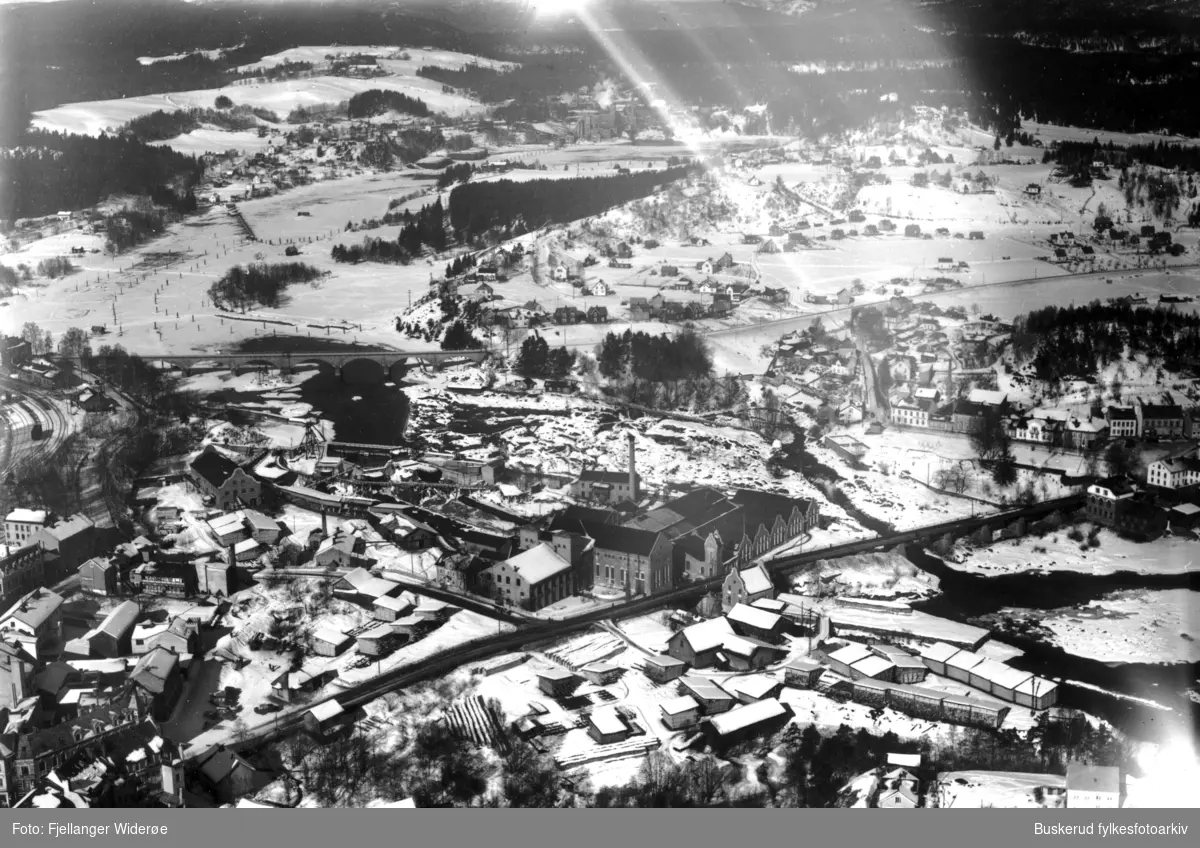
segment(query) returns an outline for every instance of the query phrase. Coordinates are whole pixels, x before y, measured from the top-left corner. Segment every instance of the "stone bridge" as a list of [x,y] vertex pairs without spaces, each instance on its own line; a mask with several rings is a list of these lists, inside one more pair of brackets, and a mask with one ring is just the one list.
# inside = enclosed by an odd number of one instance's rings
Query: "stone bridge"
[[276,369],[286,375],[295,370],[313,366],[331,371],[342,379],[348,367],[353,366],[358,373],[363,373],[364,363],[374,363],[378,368],[379,381],[399,382],[411,367],[424,365],[436,369],[464,361],[479,362],[489,355],[484,350],[451,351],[435,350],[405,351],[351,350],[347,351],[240,352],[234,353],[143,355],[146,360],[162,368],[177,369],[187,375],[200,372],[229,370],[236,374],[265,369]]

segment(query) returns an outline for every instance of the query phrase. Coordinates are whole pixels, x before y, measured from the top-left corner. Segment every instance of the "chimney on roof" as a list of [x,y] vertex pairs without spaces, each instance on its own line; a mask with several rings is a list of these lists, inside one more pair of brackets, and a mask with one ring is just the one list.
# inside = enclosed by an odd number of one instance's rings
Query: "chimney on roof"
[[633,432],[627,433],[628,447],[628,464],[629,486],[631,494],[631,500],[636,501],[639,497],[636,467],[636,456],[635,437]]

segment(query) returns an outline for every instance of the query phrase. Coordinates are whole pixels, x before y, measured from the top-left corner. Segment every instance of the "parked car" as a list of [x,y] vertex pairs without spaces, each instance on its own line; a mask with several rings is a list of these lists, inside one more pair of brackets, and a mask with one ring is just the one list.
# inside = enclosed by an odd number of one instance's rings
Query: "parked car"
[[255,707],[253,711],[257,714],[262,715],[278,712],[282,709],[279,705],[272,703],[264,703]]

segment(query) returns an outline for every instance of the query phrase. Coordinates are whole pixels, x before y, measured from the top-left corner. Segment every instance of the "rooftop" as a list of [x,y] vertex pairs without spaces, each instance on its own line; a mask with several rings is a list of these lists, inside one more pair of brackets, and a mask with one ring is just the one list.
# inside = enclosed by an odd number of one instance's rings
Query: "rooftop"
[[9,513],[6,517],[6,522],[13,522],[45,524],[47,520],[48,514],[46,510],[38,510],[19,508]]
[[782,620],[779,614],[756,608],[739,602],[727,613],[727,617],[730,622],[746,625],[753,628],[764,630],[774,630]]
[[558,574],[570,571],[571,564],[558,555],[548,544],[542,543],[529,550],[510,558],[507,562],[528,584],[533,585]]
[[874,654],[852,664],[852,669],[871,678],[885,671],[890,668],[894,668],[895,664],[889,660]]
[[767,696],[779,685],[778,681],[769,675],[752,675],[744,677],[727,679],[722,686],[731,694],[736,696],[740,694],[757,700]]
[[345,712],[342,706],[335,698],[316,705],[309,709],[309,713],[320,722],[324,722],[337,716]]
[[832,661],[840,662],[847,665],[851,665],[870,656],[873,656],[869,648],[859,643],[850,643],[829,654],[828,658]]
[[698,710],[699,706],[698,702],[690,695],[683,695],[664,702],[660,705],[663,712],[668,715],[678,715],[693,710]]
[[712,727],[718,734],[724,736],[760,723],[787,715],[787,709],[777,699],[772,698],[733,708],[730,711],[711,718]]
[[179,660],[179,655],[169,649],[160,646],[152,648],[149,652],[142,656],[130,674],[130,678],[147,690],[155,694],[160,694],[164,691],[167,679],[178,666]]
[[211,485],[218,488],[224,484],[234,473],[239,466],[232,460],[219,453],[214,449],[209,448],[194,459],[191,464],[191,469]]
[[762,562],[748,568],[739,570],[739,574],[746,592],[750,594],[756,594],[774,591],[774,585]]
[[628,728],[614,706],[606,706],[595,709],[589,716],[589,721],[602,734],[606,735],[626,732]]
[[721,647],[727,638],[736,635],[727,619],[723,617],[719,617],[688,626],[680,632],[693,651],[700,652]]

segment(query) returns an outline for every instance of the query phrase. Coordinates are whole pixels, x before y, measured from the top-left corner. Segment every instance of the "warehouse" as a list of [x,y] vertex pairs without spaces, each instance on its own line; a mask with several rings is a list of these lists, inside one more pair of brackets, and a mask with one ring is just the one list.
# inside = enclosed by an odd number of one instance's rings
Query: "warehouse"
[[1044,710],[1057,703],[1057,684],[1053,682],[1037,677],[1031,677],[1014,687],[1015,703],[1035,710]]
[[842,676],[848,678],[852,678],[851,665],[870,656],[874,656],[866,646],[859,643],[849,643],[827,655],[826,660],[831,669]]
[[970,669],[968,683],[973,687],[989,693],[992,689],[992,681],[995,676],[1004,674],[1008,667],[1003,663],[991,658],[984,658],[981,662]]
[[891,681],[894,675],[895,667],[894,663],[889,660],[874,654],[872,654],[851,664],[850,669],[850,676],[852,680],[868,678],[884,681]]
[[546,694],[552,697],[568,697],[575,691],[582,682],[582,678],[573,673],[561,668],[553,668],[537,673],[539,688]]
[[970,671],[983,662],[983,658],[970,651],[961,650],[946,661],[946,675],[950,678],[966,684],[970,684]]
[[895,668],[893,679],[898,683],[919,683],[925,680],[928,670],[922,659],[906,654],[904,655],[895,655],[890,658]]
[[1034,676],[1029,672],[1023,671],[1001,664],[1002,667],[989,676],[991,694],[1006,701],[1016,702],[1016,688],[1021,684]]
[[944,642],[938,642],[924,648],[920,653],[920,657],[925,665],[935,674],[942,676],[947,676],[946,662],[961,650]]

